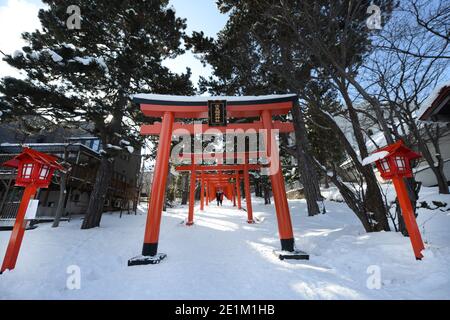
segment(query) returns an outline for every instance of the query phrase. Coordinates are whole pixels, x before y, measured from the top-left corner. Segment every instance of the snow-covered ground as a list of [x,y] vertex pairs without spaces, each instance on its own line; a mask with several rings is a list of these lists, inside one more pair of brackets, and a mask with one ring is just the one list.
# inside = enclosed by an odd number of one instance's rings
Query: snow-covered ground
[[[222,209],[210,204],[203,213],[196,209],[196,224],[190,228],[182,224],[187,214],[187,207],[172,208],[163,216],[160,237],[160,251],[169,255],[161,264],[127,267],[127,260],[140,253],[145,223],[145,207],[140,208],[138,215],[125,215],[120,219],[118,214],[104,214],[100,229],[80,230],[81,219],[64,222],[55,230],[48,224],[41,224],[37,229],[26,232],[16,269],[0,276],[0,299],[450,299],[450,211],[420,209],[418,221],[427,247],[426,258],[420,262],[414,259],[409,239],[393,232],[366,234],[353,213],[342,203],[326,201],[327,214],[307,218],[305,201],[300,200],[290,201],[297,247],[311,254],[310,261],[280,261],[272,252],[279,247],[276,220],[273,206],[265,206],[255,199],[254,207],[255,215],[263,222],[253,225],[246,224],[246,212],[234,209],[228,200]],[[66,285],[71,265],[79,266],[81,274],[81,289],[69,290]],[[4,255],[10,232],[0,232],[0,256]],[[424,188],[424,197],[430,199],[435,196],[436,189]],[[378,274],[382,288],[376,289]],[[438,197],[450,204],[450,197]]]

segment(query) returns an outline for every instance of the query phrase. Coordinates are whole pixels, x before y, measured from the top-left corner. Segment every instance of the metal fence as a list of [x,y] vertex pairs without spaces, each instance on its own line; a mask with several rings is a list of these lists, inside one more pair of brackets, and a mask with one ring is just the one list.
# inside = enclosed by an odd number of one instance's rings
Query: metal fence
[[15,219],[17,214],[20,203],[21,202],[6,202],[3,207],[2,211],[0,213],[0,220],[4,220]]

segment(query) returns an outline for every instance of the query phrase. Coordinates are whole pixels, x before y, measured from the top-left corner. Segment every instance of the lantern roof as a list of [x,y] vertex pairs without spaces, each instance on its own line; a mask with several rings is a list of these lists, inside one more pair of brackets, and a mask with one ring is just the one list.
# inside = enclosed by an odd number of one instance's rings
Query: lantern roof
[[365,165],[369,164],[388,157],[397,155],[401,155],[409,159],[409,160],[413,160],[421,157],[421,154],[418,153],[405,146],[402,140],[398,140],[395,144],[388,145],[373,152],[373,153],[363,160],[362,164]]
[[60,170],[65,169],[57,162],[57,158],[53,156],[37,151],[27,147],[24,147],[21,154],[17,155],[12,159],[2,164],[2,165],[7,167],[18,168],[20,162],[27,160],[31,160],[38,163],[47,165],[52,168]]

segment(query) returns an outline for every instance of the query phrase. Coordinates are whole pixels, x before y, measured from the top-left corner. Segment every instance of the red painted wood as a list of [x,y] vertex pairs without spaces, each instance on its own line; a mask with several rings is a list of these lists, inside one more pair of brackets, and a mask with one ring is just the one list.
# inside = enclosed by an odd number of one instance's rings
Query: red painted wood
[[196,176],[196,171],[193,170],[191,173],[190,184],[189,203],[188,220],[186,224],[187,226],[193,225],[194,221],[194,212],[195,196]]
[[248,214],[247,222],[250,223],[254,223],[253,216],[252,203],[251,198],[249,174],[249,171],[246,165],[244,168],[244,174],[245,197],[247,209],[247,216]]
[[158,242],[160,228],[160,224],[163,206],[168,170],[168,166],[170,153],[171,139],[171,135],[174,118],[174,115],[170,112],[166,112],[163,117],[162,130],[159,141],[152,185],[150,195],[144,242],[148,244]]
[[[192,124],[187,124],[176,122],[173,128],[173,135],[178,136],[185,135],[197,133],[204,133],[209,130],[212,132],[212,130],[219,131],[222,133],[230,133],[230,131],[239,130],[247,131],[248,130],[254,129],[255,131],[263,129],[263,124],[260,122],[247,123],[235,124],[229,124],[225,127],[211,127],[206,124],[200,124],[196,125]],[[140,135],[159,135],[161,131],[161,122],[155,122],[154,124],[148,125],[142,125],[140,129]],[[274,129],[278,129],[280,133],[289,133],[294,131],[293,123],[287,122],[274,121]]]
[[402,210],[402,214],[405,224],[413,249],[416,259],[422,259],[423,257],[421,251],[424,250],[424,246],[414,213],[405,183],[404,182],[403,178],[395,176],[392,179],[398,198]]
[[[231,101],[227,103],[227,118],[235,118],[258,117],[262,111],[268,111],[272,115],[283,115],[289,113],[293,105],[293,101],[289,101],[285,102],[280,102],[264,104],[233,105]],[[196,119],[201,118],[208,118],[208,105],[188,106],[167,105],[149,104],[141,104],[140,107],[144,115],[151,117],[162,117],[165,112],[170,112],[174,114],[175,118],[182,118],[180,119],[192,118]]]
[[205,180],[203,176],[203,172],[202,171],[200,180],[201,186],[200,203],[200,210],[203,211],[204,209],[204,192],[205,192],[204,188]]
[[[210,165],[212,166],[204,165],[196,165],[195,168],[196,171],[215,171],[219,170],[226,171],[234,171],[238,170],[242,171],[243,169],[243,165]],[[179,166],[175,167],[176,171],[192,171],[193,169],[192,165],[182,165],[184,166]],[[257,164],[249,164],[248,166],[248,170],[259,170],[262,166],[263,165]]]
[[[294,239],[292,225],[286,194],[283,175],[282,176],[281,168],[275,173],[269,176],[271,181],[273,194],[276,210],[280,239]],[[262,118],[265,129],[269,130],[273,128],[271,114],[268,112],[262,112]],[[279,157],[278,154],[274,155],[270,154],[271,149],[269,149],[268,154],[274,158],[279,161]],[[271,144],[275,144],[274,138],[269,139]]]
[[241,203],[241,198],[240,181],[241,177],[240,176],[239,171],[236,171],[235,173],[235,177],[236,193],[237,199],[238,209],[241,209],[242,208]]
[[23,194],[21,202],[19,206],[18,211],[13,229],[8,245],[3,262],[0,272],[4,272],[6,270],[14,270],[19,253],[25,230],[26,225],[25,216],[29,203],[36,193],[37,189],[36,185],[31,184],[26,186]]

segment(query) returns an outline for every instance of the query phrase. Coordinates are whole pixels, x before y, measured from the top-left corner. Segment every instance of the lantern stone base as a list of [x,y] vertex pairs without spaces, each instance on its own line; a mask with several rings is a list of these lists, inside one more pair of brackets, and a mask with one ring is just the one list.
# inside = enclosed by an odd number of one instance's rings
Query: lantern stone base
[[128,266],[143,265],[155,264],[159,264],[161,261],[167,257],[167,254],[161,253],[159,253],[154,256],[145,256],[141,255],[130,259],[128,261]]
[[298,250],[295,250],[291,252],[289,251],[285,251],[275,250],[274,253],[280,260],[309,260],[309,254],[306,253],[306,252]]

